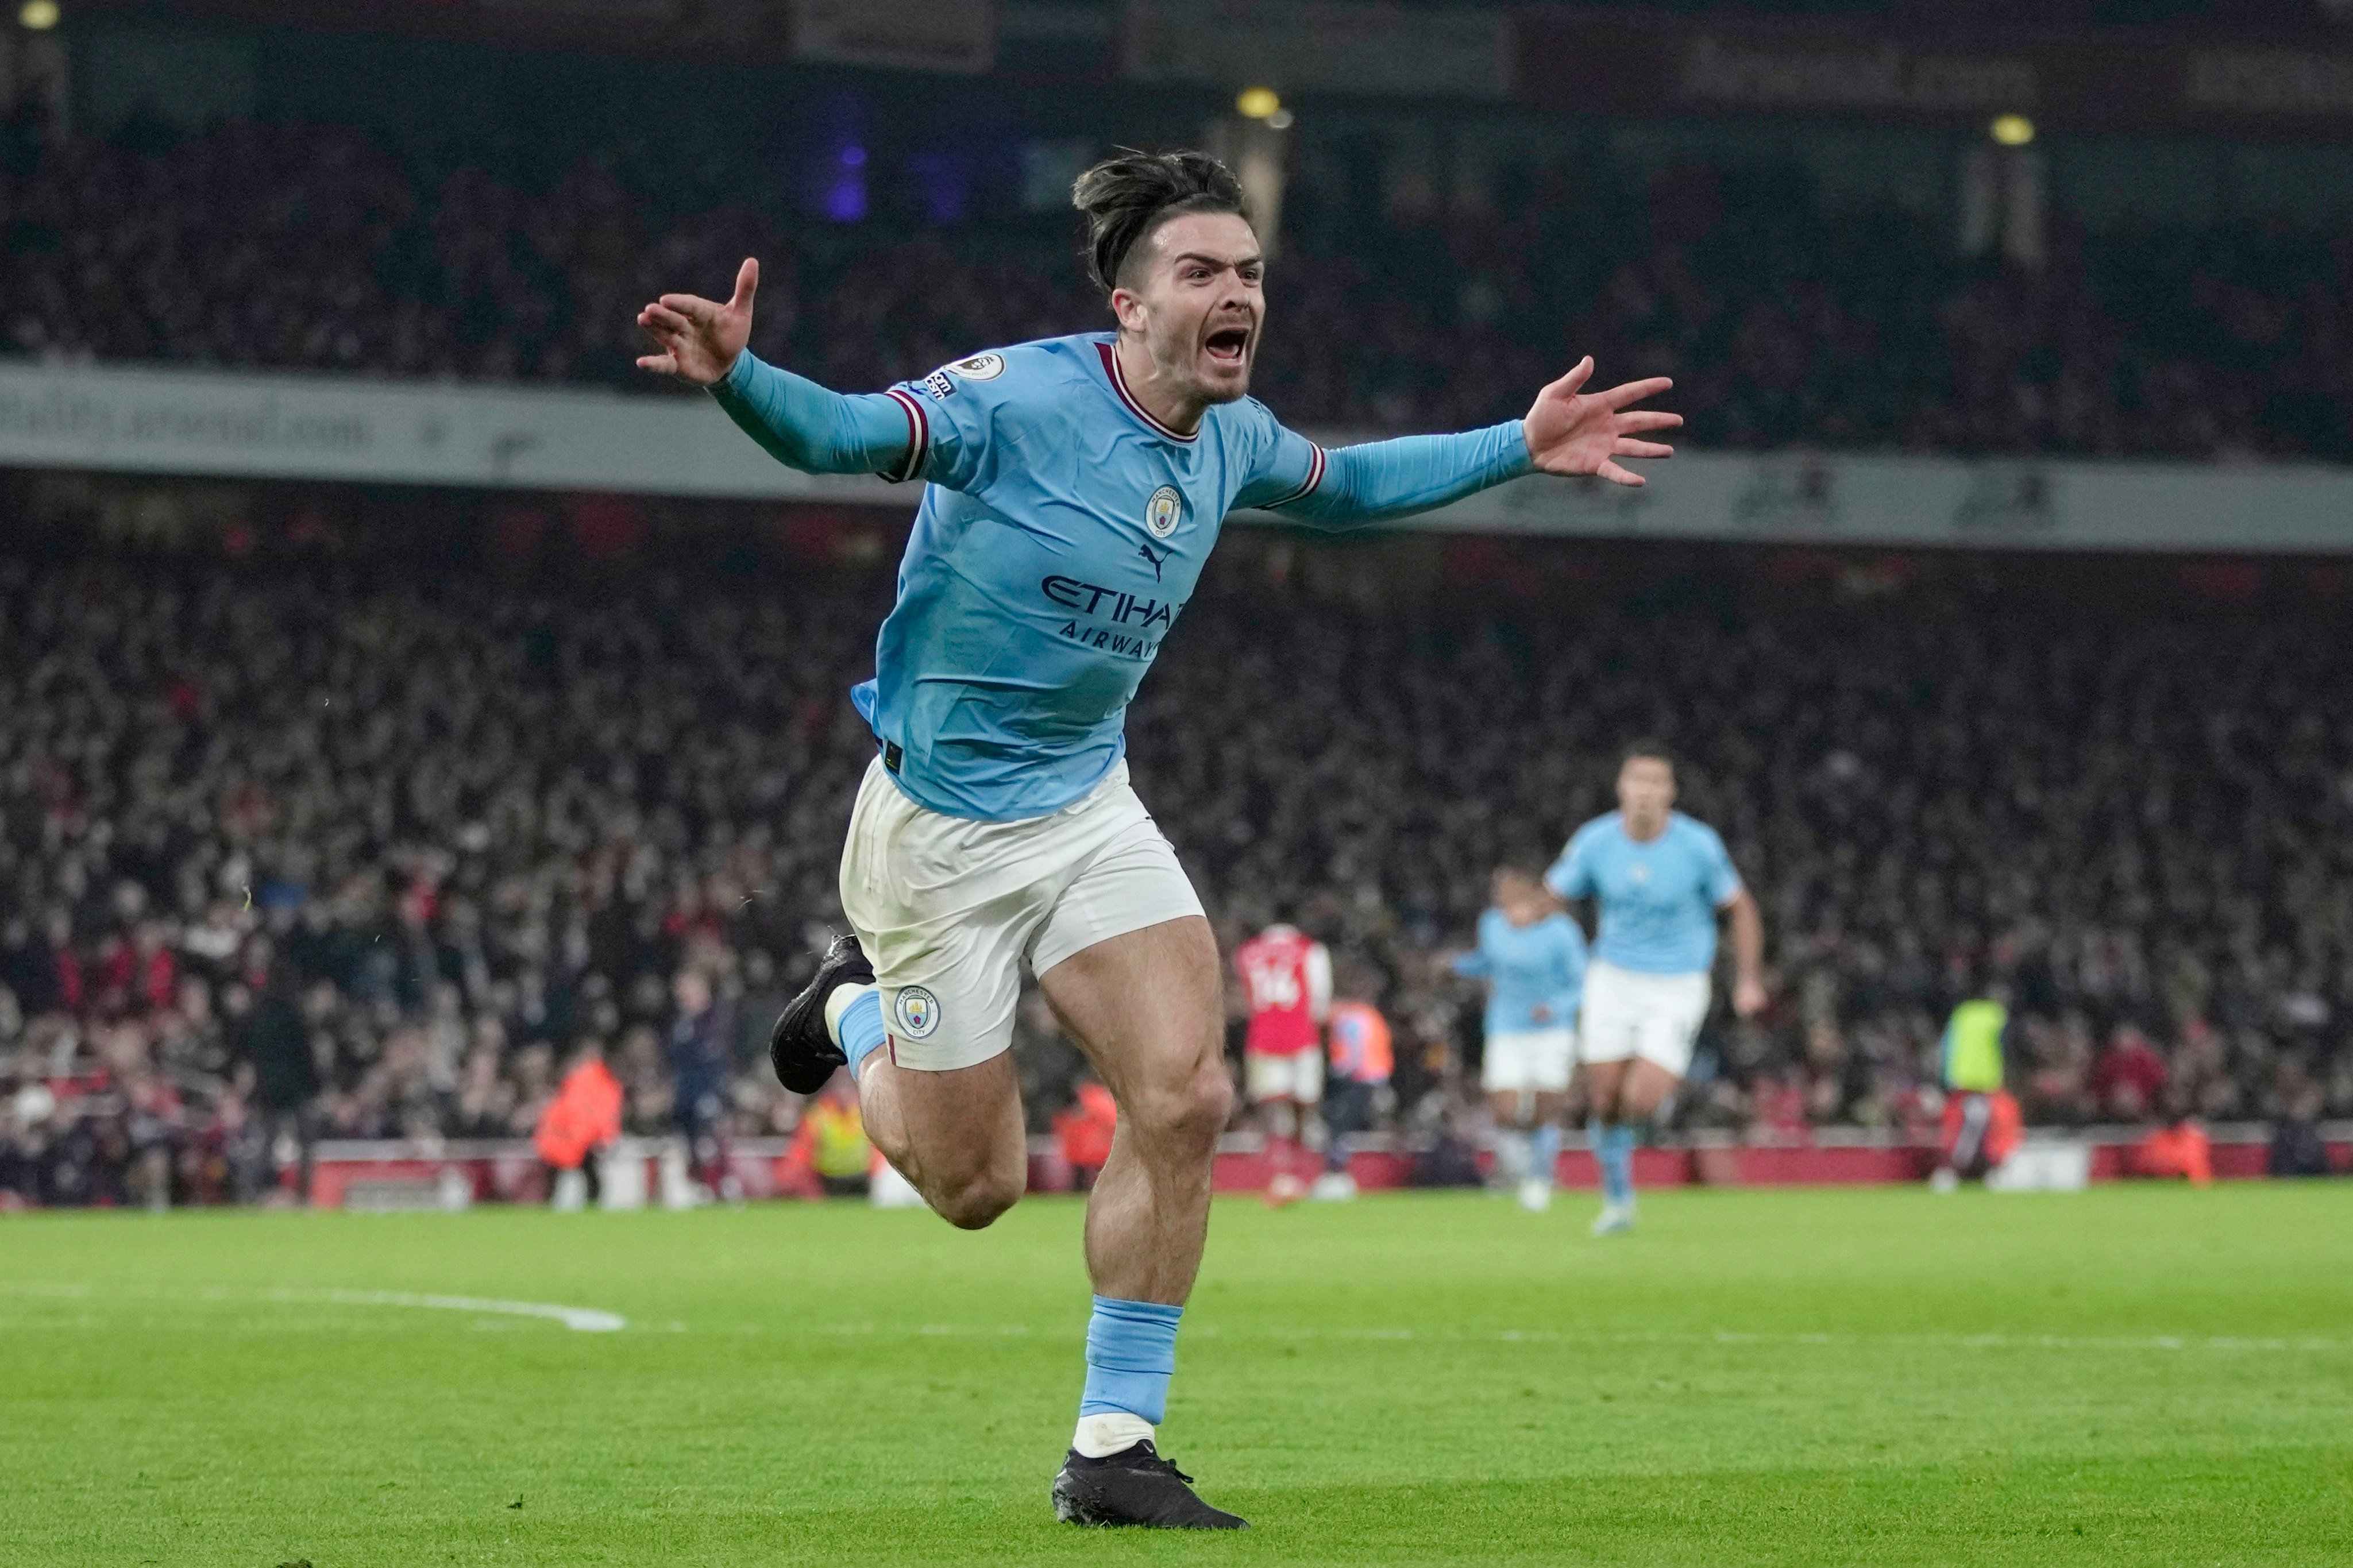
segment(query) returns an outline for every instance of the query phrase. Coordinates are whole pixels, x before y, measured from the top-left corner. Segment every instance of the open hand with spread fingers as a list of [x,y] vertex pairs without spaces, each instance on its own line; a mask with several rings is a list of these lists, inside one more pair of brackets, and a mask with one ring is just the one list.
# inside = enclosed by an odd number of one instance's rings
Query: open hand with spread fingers
[[696,384],[709,385],[723,379],[748,342],[758,275],[757,260],[746,258],[739,269],[732,298],[723,303],[688,294],[665,294],[641,310],[636,321],[661,351],[638,358],[638,368],[680,377]]
[[1683,416],[1662,411],[1632,409],[1630,405],[1671,389],[1672,382],[1665,377],[1649,378],[1589,395],[1579,392],[1595,369],[1589,355],[1561,378],[1542,389],[1525,419],[1525,440],[1538,470],[1568,477],[1596,475],[1620,485],[1641,487],[1645,478],[1620,465],[1618,458],[1665,458],[1673,455],[1672,446],[1636,438],[1639,435],[1680,427]]

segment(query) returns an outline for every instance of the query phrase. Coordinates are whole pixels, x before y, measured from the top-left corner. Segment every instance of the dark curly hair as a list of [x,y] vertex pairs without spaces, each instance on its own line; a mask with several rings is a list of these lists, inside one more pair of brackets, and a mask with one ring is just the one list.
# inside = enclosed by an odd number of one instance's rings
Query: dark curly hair
[[1224,163],[1192,150],[1155,154],[1124,148],[1117,154],[1085,170],[1073,184],[1071,204],[1086,216],[1088,226],[1086,258],[1091,275],[1107,295],[1119,286],[1120,275],[1130,255],[1168,218],[1196,212],[1231,213],[1250,219],[1240,184]]

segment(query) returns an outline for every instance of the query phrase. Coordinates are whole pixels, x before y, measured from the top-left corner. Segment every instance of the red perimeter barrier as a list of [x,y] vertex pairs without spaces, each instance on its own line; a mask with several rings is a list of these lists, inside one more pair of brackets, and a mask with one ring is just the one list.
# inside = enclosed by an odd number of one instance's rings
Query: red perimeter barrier
[[[539,1202],[546,1197],[543,1168],[529,1143],[520,1142],[322,1143],[315,1164],[312,1201],[320,1206],[455,1207],[474,1201]],[[1636,1155],[1636,1184],[1649,1189],[1684,1186],[1829,1185],[1908,1183],[1925,1180],[1935,1165],[1936,1151],[1928,1145],[1840,1139],[1808,1144],[1703,1143],[1640,1149]],[[1278,1170],[1278,1160],[1255,1134],[1234,1134],[1225,1140],[1215,1160],[1214,1184],[1224,1193],[1263,1191]],[[2211,1128],[2213,1173],[2222,1179],[2262,1177],[2269,1147],[2259,1126]],[[1350,1161],[1350,1173],[1364,1191],[1411,1185],[1415,1157],[1383,1140],[1368,1139]],[[746,1140],[735,1145],[733,1169],[747,1198],[776,1196],[785,1140]],[[2087,1129],[2080,1140],[2091,1149],[2091,1178],[2098,1182],[2127,1176],[2138,1129]],[[1073,1175],[1050,1138],[1031,1144],[1030,1185],[1032,1192],[1070,1192]],[[665,1196],[659,1170],[666,1140],[633,1141],[628,1155],[644,1175],[629,1184],[656,1205]],[[1598,1169],[1588,1151],[1572,1146],[1559,1157],[1557,1178],[1567,1188],[1598,1188]],[[2332,1171],[2353,1174],[2353,1124],[2332,1124],[2325,1131]],[[1293,1150],[1280,1164],[1304,1179],[1322,1169],[1319,1157]]]
[[[1635,1175],[1638,1187],[1882,1184],[1925,1181],[1937,1163],[1934,1145],[1842,1142],[1794,1145],[1704,1143],[1683,1147],[1647,1147],[1636,1151]],[[2211,1152],[2217,1178],[2258,1178],[2265,1175],[2269,1144],[2260,1129],[2217,1128]],[[1217,1158],[1214,1182],[1219,1192],[1263,1190],[1273,1173],[1273,1163],[1261,1147],[1230,1138]],[[1361,1189],[1377,1190],[1411,1184],[1411,1157],[1388,1148],[1357,1152],[1350,1162],[1350,1173]],[[2084,1140],[2092,1148],[2091,1179],[2112,1180],[2130,1175],[2129,1155],[2141,1134],[2130,1130],[2098,1129]],[[1589,1151],[1571,1147],[1559,1157],[1556,1180],[1567,1188],[1599,1189],[1599,1169]],[[2353,1128],[2332,1128],[2340,1136],[2327,1143],[2333,1172],[2353,1173]],[[1060,1161],[1032,1155],[1032,1190],[1066,1190],[1067,1177],[1056,1181]],[[1292,1167],[1305,1175],[1321,1167],[1303,1159]]]

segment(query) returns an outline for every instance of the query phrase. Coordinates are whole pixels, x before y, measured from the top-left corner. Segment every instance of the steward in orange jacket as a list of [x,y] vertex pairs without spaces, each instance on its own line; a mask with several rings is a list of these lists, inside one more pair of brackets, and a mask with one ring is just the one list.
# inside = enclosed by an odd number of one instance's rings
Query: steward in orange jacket
[[596,1155],[620,1135],[624,1089],[605,1063],[600,1051],[593,1044],[584,1048],[541,1114],[533,1136],[540,1155],[552,1173],[580,1169],[587,1181],[589,1203],[597,1201],[601,1185]]

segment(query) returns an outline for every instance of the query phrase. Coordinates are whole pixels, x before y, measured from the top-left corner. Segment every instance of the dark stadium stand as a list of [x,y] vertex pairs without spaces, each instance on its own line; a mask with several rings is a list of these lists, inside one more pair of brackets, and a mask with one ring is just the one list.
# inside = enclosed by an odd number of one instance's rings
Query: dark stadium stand
[[[2055,213],[2050,264],[2035,272],[1961,258],[1916,219],[1894,211],[1832,216],[1797,174],[1686,169],[1644,183],[1543,177],[1491,216],[1423,224],[1319,220],[1312,190],[1294,201],[1294,243],[1277,269],[1261,392],[1293,424],[1374,431],[1459,427],[1518,415],[1535,388],[1588,351],[1610,375],[1672,374],[1698,445],[1745,448],[1789,444],[1929,452],[2353,458],[2353,239],[2242,223],[2091,235]],[[21,117],[0,160],[0,351],[35,357],[295,367],[391,375],[642,385],[632,312],[662,289],[720,289],[746,253],[766,267],[754,349],[845,389],[871,389],[981,347],[1098,326],[1104,310],[1079,281],[1067,222],[1052,217],[940,228],[909,218],[837,228],[798,218],[769,174],[697,162],[684,201],[645,147],[619,144],[552,179],[379,147],[355,130],[237,122],[193,138],[135,122],[110,141],[52,138]]]
[[[1284,900],[1381,978],[1398,1030],[1409,1127],[1431,1126],[1475,1040],[1476,997],[1444,978],[1435,954],[1463,939],[1500,857],[1543,858],[1604,801],[1613,748],[1630,732],[1663,731],[1687,752],[1693,806],[1719,823],[1766,906],[1777,999],[1760,1025],[1712,1024],[1682,1125],[1774,1138],[1819,1125],[1915,1129],[1933,1112],[1936,1029],[1957,988],[1986,971],[2008,979],[2026,1020],[2012,1079],[2036,1122],[2133,1121],[2169,1107],[2227,1121],[2353,1112],[2352,672],[2346,669],[2342,572],[1905,560],[1409,541],[1305,560],[1274,535],[1233,536],[1130,720],[1137,779],[1230,939]],[[592,1035],[609,1046],[638,1128],[667,1126],[669,975],[690,958],[718,966],[734,1020],[739,1132],[783,1121],[758,1036],[829,918],[840,822],[871,744],[845,700],[889,592],[882,565],[582,577],[418,568],[382,555],[319,562],[80,553],[0,561],[0,1187],[48,1202],[136,1202],[166,1167],[180,1202],[249,1194],[268,1181],[270,1133],[295,1123],[332,1137],[504,1136],[526,1132],[567,1045]],[[1042,1030],[1021,1043],[1034,1116],[1060,1104],[1075,1058]]]

